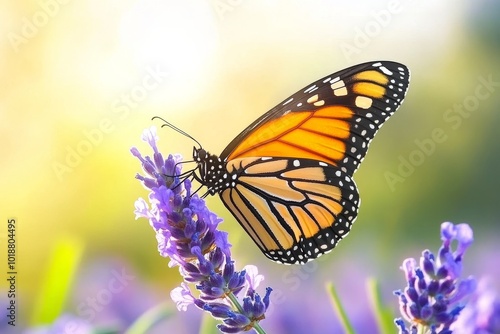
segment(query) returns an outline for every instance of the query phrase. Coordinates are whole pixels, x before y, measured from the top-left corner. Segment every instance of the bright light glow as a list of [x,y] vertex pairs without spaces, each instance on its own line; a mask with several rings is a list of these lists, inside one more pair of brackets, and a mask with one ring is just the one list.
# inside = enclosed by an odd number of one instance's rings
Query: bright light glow
[[176,85],[185,82],[192,82],[210,68],[209,64],[213,59],[218,43],[218,38],[214,21],[215,17],[213,11],[206,2],[194,0],[181,1],[145,0],[136,3],[123,17],[120,32],[120,40],[139,68],[148,65],[158,66],[172,74],[171,80],[175,80]]

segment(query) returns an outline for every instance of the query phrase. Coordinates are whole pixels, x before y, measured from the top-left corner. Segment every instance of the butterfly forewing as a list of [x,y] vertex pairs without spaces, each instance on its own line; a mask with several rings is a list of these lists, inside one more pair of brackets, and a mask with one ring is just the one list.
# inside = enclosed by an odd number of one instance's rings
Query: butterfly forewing
[[380,127],[396,110],[403,101],[409,82],[409,71],[403,64],[383,61],[357,65],[323,78],[297,92],[258,119],[233,140],[221,154],[221,158],[227,161],[244,157],[260,157],[264,156],[313,159],[337,166],[352,175],[366,154],[369,144]]
[[337,167],[313,160],[307,159],[263,158],[243,158],[233,160],[227,165],[229,175],[237,175],[233,185],[220,193],[221,199],[266,256],[275,261],[289,264],[306,262],[332,250],[340,239],[348,233],[357,213],[359,202],[357,189],[352,179]]

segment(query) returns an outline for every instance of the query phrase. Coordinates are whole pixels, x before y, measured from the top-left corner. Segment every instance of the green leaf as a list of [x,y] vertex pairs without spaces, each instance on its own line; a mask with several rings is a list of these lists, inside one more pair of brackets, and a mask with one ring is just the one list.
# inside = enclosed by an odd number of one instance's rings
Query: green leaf
[[391,308],[383,304],[380,291],[380,288],[377,280],[373,278],[369,278],[366,282],[366,286],[367,292],[369,299],[370,304],[376,320],[379,333],[396,333],[397,331],[393,321],[395,317]]
[[57,240],[53,248],[48,267],[44,275],[41,280],[42,282],[37,298],[35,300],[33,313],[31,319],[31,325],[49,324],[55,321],[63,311],[73,280],[84,250],[84,246],[80,239],[67,236]]
[[351,324],[343,307],[336,291],[334,287],[333,283],[329,282],[326,287],[328,292],[329,293],[332,305],[339,319],[340,320],[346,334],[353,334],[355,333],[354,329]]

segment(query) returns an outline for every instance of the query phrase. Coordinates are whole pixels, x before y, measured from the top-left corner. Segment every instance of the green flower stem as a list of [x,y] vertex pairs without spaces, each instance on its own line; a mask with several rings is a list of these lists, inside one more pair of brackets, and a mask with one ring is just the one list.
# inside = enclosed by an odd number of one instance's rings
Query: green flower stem
[[[227,295],[233,305],[238,311],[239,312],[243,314],[245,312],[244,311],[238,300],[235,295],[231,292]],[[253,327],[258,334],[266,334],[265,330],[262,328],[258,322],[253,323]]]

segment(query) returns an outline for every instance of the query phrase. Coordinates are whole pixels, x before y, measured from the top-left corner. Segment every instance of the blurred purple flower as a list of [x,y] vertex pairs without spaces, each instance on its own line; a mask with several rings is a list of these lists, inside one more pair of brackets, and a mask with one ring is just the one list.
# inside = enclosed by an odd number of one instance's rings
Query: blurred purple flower
[[[226,232],[217,230],[218,225],[222,220],[207,208],[203,199],[191,193],[191,182],[185,176],[181,182],[181,157],[170,155],[165,160],[158,150],[156,129],[153,127],[144,131],[142,139],[150,144],[154,152],[153,157],[143,157],[135,147],[131,149],[132,154],[140,160],[146,176],[138,175],[136,176],[150,192],[149,197],[150,206],[141,198],[136,201],[135,208],[136,219],[140,217],[147,218],[155,231],[160,255],[170,259],[169,267],[178,266],[185,282],[194,284],[199,293],[199,298],[194,297],[186,283],[172,291],[171,297],[179,310],[186,310],[189,305],[194,304],[199,308],[209,312],[216,318],[222,319],[223,323],[217,326],[222,332],[235,333],[253,328],[262,330],[258,322],[265,318],[265,312],[268,308],[271,289],[267,288],[263,299],[254,291],[261,279],[256,267],[246,267],[251,272],[248,276],[246,271],[235,271],[234,262],[231,258],[230,247]],[[236,295],[246,287],[247,291],[241,305]]]
[[[396,319],[395,323],[403,334],[416,333],[426,329],[428,333],[445,334],[452,333],[450,327],[457,319],[465,304],[466,299],[474,292],[476,285],[475,279],[471,277],[464,279],[460,278],[462,270],[462,258],[466,250],[473,241],[472,229],[466,224],[453,225],[452,223],[446,222],[441,225],[441,239],[443,243],[436,258],[433,253],[428,250],[423,251],[419,266],[414,258],[405,259],[401,268],[405,273],[408,284],[404,291],[398,290],[394,292],[399,298],[400,310],[405,320],[411,323],[408,329],[403,319]],[[451,251],[451,244],[455,239],[458,243],[455,251]]]
[[460,334],[495,334],[500,333],[500,299],[493,289],[492,282],[489,278],[482,278],[479,282],[476,292],[472,295],[471,299],[461,313],[457,320],[452,326],[453,333]]

